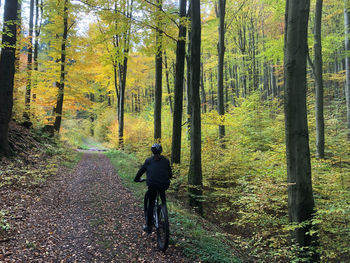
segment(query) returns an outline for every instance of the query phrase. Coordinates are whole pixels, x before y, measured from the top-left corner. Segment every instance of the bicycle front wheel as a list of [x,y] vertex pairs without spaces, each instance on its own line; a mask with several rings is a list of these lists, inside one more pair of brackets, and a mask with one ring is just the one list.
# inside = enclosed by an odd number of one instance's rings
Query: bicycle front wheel
[[169,240],[169,226],[167,209],[165,205],[166,204],[162,204],[157,207],[158,218],[157,237],[158,248],[162,251],[164,251],[168,248]]

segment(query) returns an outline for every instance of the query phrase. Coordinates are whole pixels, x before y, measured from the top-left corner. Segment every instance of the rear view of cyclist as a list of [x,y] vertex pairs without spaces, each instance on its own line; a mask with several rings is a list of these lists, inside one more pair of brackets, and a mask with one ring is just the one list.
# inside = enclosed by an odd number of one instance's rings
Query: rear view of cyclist
[[145,160],[144,164],[141,167],[137,173],[134,179],[135,182],[139,182],[142,175],[146,172],[147,177],[146,181],[148,188],[149,202],[149,206],[146,225],[143,228],[145,232],[150,233],[152,232],[153,221],[153,212],[154,204],[156,197],[158,191],[162,202],[165,203],[166,201],[165,191],[169,188],[170,182],[171,177],[172,179],[172,172],[169,160],[165,157],[161,155],[162,151],[162,146],[159,144],[153,144],[151,149],[153,156]]

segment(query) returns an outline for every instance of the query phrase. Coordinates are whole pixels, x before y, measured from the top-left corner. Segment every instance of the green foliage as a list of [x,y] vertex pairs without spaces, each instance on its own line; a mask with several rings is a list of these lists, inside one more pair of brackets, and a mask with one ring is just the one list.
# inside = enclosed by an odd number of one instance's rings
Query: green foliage
[[70,145],[77,148],[81,147],[84,144],[82,139],[90,136],[90,121],[87,119],[68,119],[63,121],[62,126],[62,130],[60,134],[61,139],[66,142]]
[[[228,232],[233,234],[242,251],[259,261],[267,262],[278,261],[301,261],[306,259],[301,257],[306,250],[290,244],[290,231],[298,226],[289,224],[288,215],[285,148],[284,139],[284,115],[279,101],[263,101],[257,93],[239,102],[239,107],[230,108],[224,119],[226,130],[225,149],[221,148],[218,139],[218,126],[222,121],[214,110],[202,115],[202,158],[204,193],[204,216],[217,224]],[[343,105],[335,101],[326,107],[326,152],[329,159],[323,160],[312,159],[312,171],[314,194],[317,212],[312,223],[315,227],[310,234],[319,236],[320,244],[319,251],[323,262],[346,259],[349,252],[348,244],[350,241],[349,222],[350,179],[345,175],[350,174],[349,145],[345,138],[345,127],[341,117],[345,113]],[[125,139],[127,151],[135,152],[129,162],[123,163],[123,154],[119,152],[111,153],[111,157],[122,169],[125,183],[135,191],[142,201],[145,186],[130,182],[138,167],[126,163],[141,162],[150,155],[149,148],[153,138],[152,128],[153,124],[152,108],[143,112],[138,116],[127,114],[126,130],[130,136]],[[181,227],[186,227],[191,234],[179,232],[185,240],[190,240],[195,247],[185,251],[190,255],[192,250],[202,255],[202,261],[214,262],[214,258],[206,259],[205,250],[216,246],[213,244],[207,247],[205,238],[200,238],[200,244],[192,239],[203,236],[201,230],[196,228],[197,222],[192,218],[182,218],[184,212],[177,211],[176,204],[171,208],[174,224],[181,221]],[[187,138],[187,126],[183,125],[182,163],[174,167],[175,177],[168,192],[178,199],[186,199],[187,187],[187,176],[189,160],[189,142]],[[315,124],[313,116],[314,99],[309,95],[309,108],[310,148],[313,157],[315,152]],[[171,141],[170,128],[163,128],[163,142],[165,154],[169,156]],[[165,119],[162,127],[171,127],[171,119]],[[163,107],[164,119],[169,113],[167,107]],[[178,243],[183,240],[173,240]],[[175,226],[174,231],[180,230]]]
[[192,216],[184,210],[177,208],[173,203],[170,205],[170,222],[174,236],[171,242],[178,244],[184,248],[184,252],[189,258],[198,259],[202,262],[215,263],[213,262],[221,263],[228,262],[226,263],[241,262],[238,258],[234,256],[232,249],[233,243],[224,234],[217,232],[213,229],[208,231],[208,225],[205,230],[201,225],[205,222],[200,222],[197,217]]
[[[198,259],[202,262],[241,262],[234,255],[232,247],[233,245],[232,241],[218,230],[215,226],[210,224],[213,229],[207,226],[205,229],[200,225],[208,223],[203,221],[198,217],[183,209],[181,205],[168,198],[167,204],[170,217],[170,225],[172,234],[170,242],[183,247],[185,254],[194,259]],[[134,183],[133,179],[138,169],[137,158],[133,155],[114,150],[106,153],[122,179],[124,184],[133,191],[136,196],[140,201],[140,206],[141,206],[146,188],[145,184],[138,183]]]
[[10,228],[10,224],[9,224],[7,219],[8,215],[8,211],[4,210],[0,210],[0,230],[8,231]]
[[115,119],[117,114],[116,109],[110,107],[103,111],[98,115],[94,125],[94,134],[98,141],[99,141],[103,142],[108,140],[109,129],[108,129],[112,124]]

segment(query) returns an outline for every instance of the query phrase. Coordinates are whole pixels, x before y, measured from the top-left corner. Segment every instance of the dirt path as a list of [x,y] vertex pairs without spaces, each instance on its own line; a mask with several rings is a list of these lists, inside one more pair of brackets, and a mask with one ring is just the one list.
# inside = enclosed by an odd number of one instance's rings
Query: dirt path
[[143,213],[142,209],[130,192],[122,186],[120,179],[117,175],[107,157],[102,154],[92,153],[86,153],[76,167],[68,174],[62,169],[55,178],[50,179],[42,190],[40,198],[27,209],[29,213],[23,223],[18,225],[17,229],[18,233],[13,240],[0,245],[7,255],[3,261],[8,262],[152,262],[194,262],[185,258],[180,250],[174,245],[170,245],[166,253],[159,252],[156,245],[154,232],[150,237],[142,231],[143,219]]

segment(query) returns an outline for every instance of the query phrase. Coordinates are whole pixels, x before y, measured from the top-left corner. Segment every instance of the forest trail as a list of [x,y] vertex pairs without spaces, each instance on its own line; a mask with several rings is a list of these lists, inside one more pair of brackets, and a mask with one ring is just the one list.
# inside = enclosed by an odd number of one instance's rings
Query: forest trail
[[181,250],[171,243],[165,254],[157,249],[155,238],[155,233],[148,235],[142,231],[143,219],[143,210],[130,191],[123,186],[120,178],[114,170],[109,160],[105,155],[98,153],[85,153],[74,169],[69,171],[62,167],[57,175],[48,180],[41,192],[40,198],[27,209],[29,213],[21,224],[17,226],[18,232],[11,241],[0,245],[7,255],[4,262],[153,262],[194,262],[185,258]]

